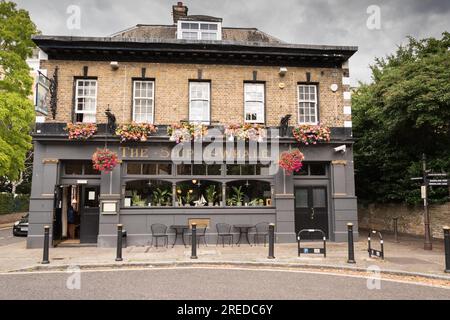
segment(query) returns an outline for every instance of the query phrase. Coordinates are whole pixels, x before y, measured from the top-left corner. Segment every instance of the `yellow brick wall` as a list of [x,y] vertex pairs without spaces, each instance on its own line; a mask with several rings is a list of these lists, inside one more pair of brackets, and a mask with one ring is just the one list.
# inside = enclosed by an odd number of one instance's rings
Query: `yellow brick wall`
[[[298,123],[297,100],[297,82],[306,82],[306,72],[311,72],[311,81],[319,83],[319,100],[320,122],[332,126],[343,126],[344,120],[351,120],[351,115],[343,115],[343,102],[342,69],[289,67],[287,73],[283,78],[278,75],[279,67],[255,66],[184,64],[143,63],[120,62],[118,70],[113,71],[108,62],[47,60],[41,62],[41,69],[48,69],[48,74],[52,75],[55,67],[59,66],[58,77],[58,107],[56,119],[52,120],[49,116],[47,121],[64,122],[70,122],[73,105],[73,88],[74,76],[83,76],[83,66],[88,66],[88,76],[98,77],[97,111],[97,123],[107,122],[104,113],[109,104],[119,123],[131,121],[132,96],[132,77],[141,77],[141,68],[146,68],[146,77],[155,78],[155,124],[168,124],[188,118],[188,80],[198,78],[198,70],[202,69],[202,79],[211,80],[211,120],[224,124],[235,122],[242,123],[244,119],[243,82],[253,80],[253,71],[257,70],[257,81],[266,81],[266,124],[270,126],[278,125],[281,117],[288,113],[292,114],[291,125]],[[330,89],[332,83],[337,83],[340,89],[334,94]],[[284,89],[280,88],[280,83],[284,83]]]

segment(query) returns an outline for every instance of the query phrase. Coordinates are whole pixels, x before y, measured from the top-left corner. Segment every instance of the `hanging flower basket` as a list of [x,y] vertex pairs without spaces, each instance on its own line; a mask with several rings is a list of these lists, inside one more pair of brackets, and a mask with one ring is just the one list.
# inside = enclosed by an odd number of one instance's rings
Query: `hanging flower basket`
[[133,123],[124,124],[120,125],[116,130],[116,135],[119,135],[121,139],[121,142],[130,141],[147,141],[149,136],[157,131],[157,129],[154,125],[147,123],[137,123],[131,122]]
[[303,165],[302,161],[304,160],[304,156],[302,152],[301,153],[299,149],[292,149],[292,150],[281,153],[279,161],[279,166],[284,169],[287,175],[289,175],[294,172],[297,172],[301,169]]
[[196,141],[200,140],[203,137],[207,135],[208,131],[207,125],[200,124],[183,122],[181,123],[176,123],[171,125],[167,128],[167,132],[170,137],[169,140],[178,143],[189,142],[193,140]]
[[225,125],[224,133],[227,139],[231,141],[236,137],[238,140],[255,141],[262,142],[267,135],[267,131],[262,125],[258,124],[242,124],[244,125],[236,124],[232,124],[228,125]]
[[320,142],[330,142],[330,128],[324,125],[301,125],[297,127],[293,128],[293,136],[297,141],[306,145],[312,144],[314,145]]
[[68,136],[70,140],[86,140],[93,136],[97,131],[97,125],[94,123],[82,123],[79,122],[75,123],[67,123],[67,125],[64,129],[68,132],[69,136]]
[[116,153],[106,148],[102,148],[104,149],[97,149],[97,150],[92,156],[93,168],[96,170],[101,171],[107,173],[111,172],[114,168],[119,162],[118,157]]

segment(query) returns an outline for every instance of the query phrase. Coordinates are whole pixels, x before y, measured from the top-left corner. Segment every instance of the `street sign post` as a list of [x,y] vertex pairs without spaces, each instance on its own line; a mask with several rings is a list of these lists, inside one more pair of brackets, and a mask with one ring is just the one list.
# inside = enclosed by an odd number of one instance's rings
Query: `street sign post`
[[415,177],[410,179],[413,181],[418,181],[422,182],[421,189],[421,197],[424,202],[424,232],[425,236],[424,247],[425,250],[432,250],[431,234],[430,223],[430,217],[428,207],[428,186],[448,186],[450,179],[447,179],[448,173],[431,173],[431,170],[427,170],[426,165],[426,157],[424,153],[422,156],[422,177]]

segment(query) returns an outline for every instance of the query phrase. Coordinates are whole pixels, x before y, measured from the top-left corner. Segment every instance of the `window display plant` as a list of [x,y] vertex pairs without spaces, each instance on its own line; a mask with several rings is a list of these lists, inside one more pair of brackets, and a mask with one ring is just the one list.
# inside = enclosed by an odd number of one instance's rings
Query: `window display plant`
[[133,191],[131,200],[132,202],[132,206],[144,207],[146,203],[146,201],[141,198],[138,194],[137,191]]
[[294,137],[297,141],[306,145],[315,144],[322,142],[330,142],[330,129],[328,126],[319,124],[315,125],[308,125],[304,124],[306,125],[301,125],[294,127],[292,131]]
[[208,206],[214,206],[214,202],[216,201],[217,195],[216,187],[215,185],[211,185],[207,187],[205,191],[206,193],[206,198],[208,202]]
[[244,193],[242,190],[242,186],[237,187],[233,186],[232,185],[232,189],[234,193],[234,194],[232,197],[232,203],[237,206],[242,206],[243,196],[244,198]]
[[159,206],[166,205],[166,206],[170,205],[172,195],[170,191],[168,189],[164,189],[156,188],[155,192],[154,190],[153,193],[153,198],[156,205]]
[[148,137],[153,133],[157,132],[157,128],[153,125],[148,123],[140,123],[130,122],[132,123],[124,124],[120,125],[116,130],[116,135],[119,135],[121,139],[121,142],[130,141],[147,141]]
[[67,123],[66,127],[64,128],[68,133],[68,138],[71,140],[86,140],[93,136],[97,131],[97,125],[94,123],[84,123],[78,122],[76,123]]

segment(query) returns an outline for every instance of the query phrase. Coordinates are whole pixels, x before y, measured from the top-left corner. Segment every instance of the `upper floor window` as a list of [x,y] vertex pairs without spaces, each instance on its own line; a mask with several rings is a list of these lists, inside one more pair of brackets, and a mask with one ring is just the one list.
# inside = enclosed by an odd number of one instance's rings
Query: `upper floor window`
[[298,115],[299,123],[318,124],[318,119],[317,85],[307,85],[301,84],[303,85],[298,85]]
[[154,119],[154,81],[148,81],[134,80],[133,83],[133,121],[140,123],[145,122],[149,123],[153,123]]
[[206,82],[190,81],[189,84],[189,121],[199,123],[209,124],[210,120],[210,82]]
[[221,27],[220,23],[202,22],[196,22],[178,21],[178,28],[177,37],[178,39],[195,40],[221,40],[222,36],[221,35]]
[[264,123],[264,84],[260,83],[244,83],[244,112],[245,122],[252,123]]
[[93,79],[76,79],[76,95],[75,99],[76,103],[75,110],[76,121],[79,122],[92,123],[96,122],[96,114],[97,92],[97,80]]

